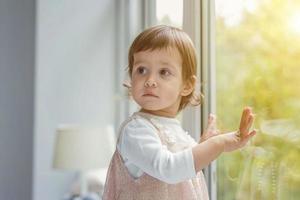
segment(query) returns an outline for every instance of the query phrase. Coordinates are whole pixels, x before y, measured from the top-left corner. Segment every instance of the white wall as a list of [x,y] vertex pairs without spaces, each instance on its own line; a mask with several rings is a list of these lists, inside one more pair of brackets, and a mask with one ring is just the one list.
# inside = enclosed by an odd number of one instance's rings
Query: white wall
[[67,191],[70,184],[74,179],[74,173],[66,173],[52,169],[52,162],[53,148],[55,136],[55,129],[59,123],[76,123],[103,126],[114,123],[114,93],[115,43],[115,16],[116,2],[111,0],[90,0],[86,1],[80,0],[39,0],[37,6],[36,71],[35,120],[34,143],[34,176],[33,199],[38,200],[52,200],[61,199],[62,195]]

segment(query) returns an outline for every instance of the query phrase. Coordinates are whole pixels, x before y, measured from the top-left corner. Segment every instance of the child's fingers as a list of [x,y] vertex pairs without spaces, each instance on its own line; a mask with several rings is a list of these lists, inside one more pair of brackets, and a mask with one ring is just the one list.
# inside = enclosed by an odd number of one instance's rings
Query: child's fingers
[[258,131],[254,130],[252,131],[251,131],[248,135],[243,138],[243,139],[245,142],[246,144],[257,132]]
[[244,109],[243,118],[241,121],[240,127],[240,131],[243,135],[244,134],[248,133],[250,128],[251,128],[254,118],[254,116],[252,112],[251,108],[248,107]]
[[242,134],[247,134],[249,131],[251,127],[254,120],[254,118],[252,114],[250,114],[247,120],[247,122],[242,126],[240,132],[241,130]]
[[201,136],[201,141],[203,141],[211,137],[219,134],[221,132],[217,129],[216,124],[216,116],[212,114],[210,114],[208,118],[208,122],[207,126],[205,130]]
[[252,114],[250,114],[248,120],[247,127],[247,129],[248,131],[251,127],[253,123],[254,119],[254,115]]
[[208,123],[213,123],[211,122],[215,121],[216,117],[215,115],[211,114],[210,114],[208,119]]
[[249,107],[245,107],[243,110],[240,123],[240,127],[245,126],[243,125],[247,122],[248,116],[251,112],[251,108]]
[[216,116],[212,114],[210,114],[208,120],[208,122],[207,129],[210,130],[215,128],[216,124],[215,121],[216,123]]

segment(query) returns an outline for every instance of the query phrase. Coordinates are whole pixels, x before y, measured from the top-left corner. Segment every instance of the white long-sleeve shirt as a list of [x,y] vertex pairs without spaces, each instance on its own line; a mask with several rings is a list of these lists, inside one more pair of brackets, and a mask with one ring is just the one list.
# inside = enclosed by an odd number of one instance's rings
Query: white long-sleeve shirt
[[[196,175],[191,147],[197,143],[182,129],[180,123],[177,119],[157,116],[144,113],[135,113],[123,128],[121,133],[121,136],[117,145],[117,148],[123,159],[125,165],[130,173],[134,178],[138,178],[145,173],[167,183],[175,183],[189,179],[194,178]],[[172,148],[167,149],[167,146],[163,145],[158,135],[157,130],[149,120],[150,120],[164,132],[170,145]],[[184,150],[177,150],[185,148]]]

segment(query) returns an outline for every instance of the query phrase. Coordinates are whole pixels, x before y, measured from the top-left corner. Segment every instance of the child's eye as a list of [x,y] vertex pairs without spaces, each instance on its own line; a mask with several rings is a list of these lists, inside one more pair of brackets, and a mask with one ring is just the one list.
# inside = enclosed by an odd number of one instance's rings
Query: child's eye
[[141,66],[139,67],[138,67],[136,71],[137,71],[137,73],[142,75],[146,74],[147,70],[145,67]]
[[162,69],[161,71],[160,69],[160,74],[163,76],[167,76],[171,75],[171,72],[167,69]]

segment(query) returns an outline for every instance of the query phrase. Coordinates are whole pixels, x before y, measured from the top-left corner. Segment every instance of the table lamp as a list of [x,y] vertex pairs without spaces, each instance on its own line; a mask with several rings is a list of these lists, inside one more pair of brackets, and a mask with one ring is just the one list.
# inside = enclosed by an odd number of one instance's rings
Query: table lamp
[[113,129],[111,126],[102,129],[100,128],[95,128],[85,127],[77,125],[61,125],[56,131],[56,137],[53,163],[53,167],[57,169],[80,171],[80,185],[81,183],[80,194],[81,196],[85,196],[88,192],[87,183],[85,173],[91,170],[99,169],[103,168],[107,168],[115,147],[115,137]]

